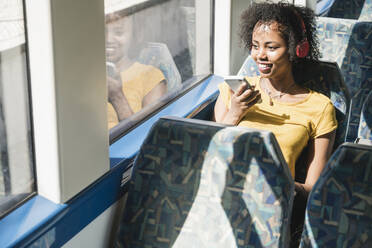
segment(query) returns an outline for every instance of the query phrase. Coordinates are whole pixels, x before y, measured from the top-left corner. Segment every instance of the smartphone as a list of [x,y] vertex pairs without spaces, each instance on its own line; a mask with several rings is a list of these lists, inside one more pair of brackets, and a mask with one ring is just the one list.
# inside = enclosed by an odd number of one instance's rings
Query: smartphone
[[114,63],[110,62],[106,62],[107,74],[110,77],[120,81],[120,74],[119,76],[116,68],[116,65]]
[[242,83],[245,82],[247,85],[247,89],[253,88],[252,87],[249,83],[245,78],[244,76],[225,76],[224,79],[225,81],[230,87],[234,92],[237,91],[237,90]]

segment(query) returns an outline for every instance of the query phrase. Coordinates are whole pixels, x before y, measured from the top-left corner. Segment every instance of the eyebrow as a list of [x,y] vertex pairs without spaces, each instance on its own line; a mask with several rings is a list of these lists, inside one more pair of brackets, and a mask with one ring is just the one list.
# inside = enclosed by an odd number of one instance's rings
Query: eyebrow
[[[278,42],[274,41],[269,41],[264,43],[265,45],[270,44],[280,44]],[[254,40],[252,40],[252,43],[260,43],[258,41]]]

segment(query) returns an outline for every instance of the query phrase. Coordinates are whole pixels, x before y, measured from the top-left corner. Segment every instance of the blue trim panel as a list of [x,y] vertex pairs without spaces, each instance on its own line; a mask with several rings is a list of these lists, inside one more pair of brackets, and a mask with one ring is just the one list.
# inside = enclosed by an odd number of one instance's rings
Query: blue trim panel
[[2,219],[0,221],[0,247],[13,247],[17,246],[17,243],[25,237],[31,235],[41,227],[45,225],[49,221],[59,213],[63,211],[67,206],[64,204],[56,204],[40,196],[35,196],[18,208]]
[[0,247],[22,247],[43,244],[42,246],[59,247],[67,242],[109,207],[121,198],[125,190],[125,184],[123,187],[122,182],[124,174],[131,165],[134,158],[153,123],[159,118],[163,116],[172,116],[185,117],[205,102],[216,96],[218,91],[217,86],[223,79],[217,76],[212,76],[165,108],[110,146],[110,166],[113,168],[106,174],[80,193],[66,204],[56,204],[40,196],[35,196],[17,209],[5,217],[0,222]]

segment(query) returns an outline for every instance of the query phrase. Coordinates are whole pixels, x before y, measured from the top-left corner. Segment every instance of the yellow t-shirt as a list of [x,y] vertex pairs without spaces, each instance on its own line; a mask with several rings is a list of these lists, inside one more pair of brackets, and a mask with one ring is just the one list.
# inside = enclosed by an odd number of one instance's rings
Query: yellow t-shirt
[[[163,73],[158,69],[150,65],[146,65],[135,62],[126,70],[121,72],[121,77],[123,86],[122,90],[133,112],[135,113],[142,109],[142,102],[144,97],[157,85],[163,80],[165,79]],[[108,125],[109,129],[113,127],[118,124],[118,118],[117,114],[112,105],[108,102]]]
[[[260,77],[246,78],[251,85],[256,85],[256,89],[260,91],[262,100],[249,109],[247,113],[242,119],[238,125],[270,131],[275,135],[293,177],[295,176],[295,163],[300,154],[310,139],[314,139],[320,136],[330,132],[337,128],[337,121],[335,115],[335,110],[332,103],[329,98],[319,93],[310,90],[309,94],[303,100],[293,103],[278,102],[273,99],[273,106],[270,105],[269,97],[260,87],[259,81]],[[231,95],[228,84],[224,82],[218,86],[220,91],[220,96],[227,108],[230,108],[230,104]]]

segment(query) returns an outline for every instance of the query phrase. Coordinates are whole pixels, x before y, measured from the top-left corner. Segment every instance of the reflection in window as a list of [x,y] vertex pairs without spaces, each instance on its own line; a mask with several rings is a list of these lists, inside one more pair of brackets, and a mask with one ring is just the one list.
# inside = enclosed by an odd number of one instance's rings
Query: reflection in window
[[[196,75],[207,74],[211,72],[210,40],[211,30],[210,1],[204,0],[132,1],[131,7],[126,0],[105,0],[106,22],[106,56],[108,99],[108,125],[110,129],[120,123],[128,123],[141,113],[152,111],[150,107],[165,101],[172,93],[185,87],[184,82]],[[204,13],[198,16],[197,13]]]
[[33,161],[31,139],[31,132],[29,110],[27,82],[27,74],[24,24],[22,0],[0,0],[0,138],[0,217],[4,214],[18,203],[29,196],[35,189],[35,183],[33,169]]

